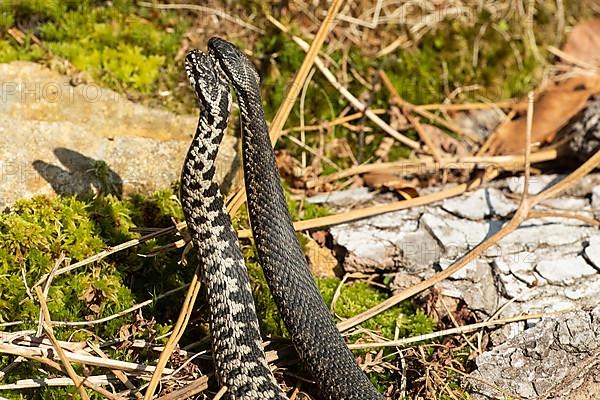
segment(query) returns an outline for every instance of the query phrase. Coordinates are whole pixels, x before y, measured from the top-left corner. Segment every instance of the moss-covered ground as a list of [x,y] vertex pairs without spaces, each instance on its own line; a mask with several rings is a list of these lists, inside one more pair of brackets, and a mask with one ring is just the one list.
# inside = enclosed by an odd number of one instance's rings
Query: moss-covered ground
[[[109,247],[140,236],[136,228],[146,227],[161,228],[182,220],[181,210],[171,190],[164,190],[149,197],[135,196],[122,201],[111,195],[101,195],[94,198],[50,198],[42,196],[20,201],[8,212],[0,215],[0,330],[10,330],[4,323],[17,322],[19,329],[36,329],[40,305],[30,290],[44,275],[51,272],[57,259],[64,255],[72,263],[88,258]],[[91,321],[112,315],[157,295],[182,286],[191,279],[195,264],[193,253],[188,256],[189,266],[180,264],[181,251],[162,252],[151,257],[141,257],[175,240],[168,237],[158,240],[151,240],[138,247],[118,253],[102,260],[54,278],[48,294],[48,308],[54,321]],[[181,296],[162,299],[142,310],[104,323],[81,327],[57,327],[56,332],[58,339],[79,341],[94,340],[126,340],[141,339],[160,344],[165,340],[156,338],[168,331],[177,317]],[[384,337],[393,338],[396,330],[402,335],[427,333],[433,330],[435,323],[409,303],[404,303],[367,322],[364,327]],[[285,332],[250,243],[243,243],[264,334],[285,337]],[[346,318],[366,310],[384,300],[386,293],[365,283],[358,282],[344,286],[335,308],[337,315]],[[25,391],[2,393],[9,398],[60,398],[74,391],[54,388],[35,391]],[[205,316],[202,311],[190,325],[183,342],[196,341],[206,335]],[[3,380],[8,383],[24,378],[41,377],[34,364],[22,363]],[[336,278],[318,279],[319,286],[326,301],[330,303],[340,280]],[[152,362],[152,354],[116,351],[112,356],[138,362]],[[373,381],[385,388],[390,376],[373,374]],[[0,367],[5,367],[14,358],[3,356],[0,360]],[[361,336],[354,336],[349,340],[356,341]],[[323,215],[324,210],[313,210]]]
[[[183,75],[181,51],[185,43],[204,47],[204,43],[195,43],[194,35],[208,19],[190,11],[159,10],[139,5],[130,0],[6,0],[0,6],[0,63],[21,60],[40,62],[68,74],[78,72],[137,101],[192,114],[196,104]],[[565,32],[557,32],[556,1],[537,1],[533,20],[517,11],[499,15],[477,7],[467,21],[444,17],[417,39],[400,24],[381,27],[381,37],[368,37],[374,41],[406,34],[416,44],[379,58],[369,44],[338,46],[328,54],[332,68],[352,93],[367,99],[373,108],[389,108],[389,95],[373,80],[378,69],[384,69],[404,99],[416,104],[439,103],[455,92],[454,102],[495,101],[520,96],[535,86],[542,77],[543,66],[551,57],[543,46],[562,42]],[[88,198],[36,198],[20,201],[0,216],[0,330],[35,329],[40,307],[30,289],[43,274],[49,273],[62,254],[74,263],[127,240],[139,237],[143,229],[169,226],[183,218],[173,190],[167,189],[150,196],[135,196],[121,200],[109,194]],[[189,282],[195,266],[193,255],[188,266],[181,264],[181,250],[153,251],[178,239],[172,236],[150,241],[53,279],[48,296],[51,317],[58,321],[85,321],[106,317]],[[233,35],[232,41],[250,50],[262,76],[267,119],[272,119],[286,92],[286,86],[302,62],[304,54],[287,36],[274,28],[263,16],[272,11],[267,1],[243,1],[224,11],[255,17],[251,22],[264,30],[264,34]],[[101,337],[105,340],[139,338],[160,344],[177,316],[182,296],[165,297],[138,312],[84,328],[57,327],[58,339],[85,340]],[[432,332],[437,323],[408,301],[364,323],[363,327],[386,338]],[[306,91],[305,123],[316,124],[338,117],[347,104],[317,71]],[[243,243],[264,333],[270,335],[285,335],[250,242]],[[344,285],[334,309],[344,319],[368,309],[389,297],[389,290],[359,281]],[[0,392],[7,398],[46,399],[79,398],[74,389],[52,389]],[[2,380],[2,384],[43,375],[34,363],[22,363]],[[199,303],[199,314],[194,316],[182,343],[188,343],[206,335],[204,311]],[[356,152],[359,135],[344,127],[327,128],[326,141],[343,138]],[[280,14],[281,21],[301,36],[308,17],[299,11]],[[382,390],[391,384],[398,385],[398,373],[372,370],[369,376]],[[151,362],[157,354],[127,350],[113,350],[112,356],[139,362]],[[565,2],[564,18],[569,25],[584,17],[587,9],[576,2]],[[340,281],[337,277],[317,280],[325,300],[330,302]],[[295,218],[310,218],[328,212],[318,207],[301,208],[289,201]],[[207,26],[202,35],[238,30],[240,26],[223,23],[221,30]],[[351,158],[334,153],[325,154],[340,167],[350,166]],[[362,151],[368,155],[379,145],[383,135],[375,135]],[[389,154],[391,160],[407,155],[406,149],[396,143]],[[301,116],[297,103],[286,126],[298,126]],[[307,134],[307,145],[319,147],[322,136]],[[300,150],[284,139],[278,144],[297,156]],[[15,357],[0,356],[0,370],[10,363]],[[391,351],[381,355],[391,362],[397,360],[398,354]],[[449,388],[457,387],[458,376],[447,376]],[[339,30],[331,34],[335,41],[345,42]],[[432,356],[432,348],[425,348],[422,357]],[[363,84],[357,79],[344,79],[345,75],[362,77]],[[23,320],[17,327],[1,324]],[[245,224],[242,212],[235,224]],[[466,360],[468,355],[458,352],[454,356]],[[343,63],[349,68],[344,74],[339,71]],[[362,335],[354,335],[349,341],[362,340]],[[531,42],[529,32],[534,32],[535,45]],[[373,91],[364,82],[376,84]],[[469,86],[474,90],[456,91]],[[450,398],[441,392],[438,398]]]

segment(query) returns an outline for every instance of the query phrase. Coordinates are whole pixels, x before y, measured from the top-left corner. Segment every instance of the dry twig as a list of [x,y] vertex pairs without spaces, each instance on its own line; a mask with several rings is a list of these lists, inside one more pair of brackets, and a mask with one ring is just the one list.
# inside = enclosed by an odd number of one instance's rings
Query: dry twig
[[157,4],[143,1],[137,3],[139,6],[160,9],[167,9],[192,10],[217,16],[240,26],[258,33],[264,34],[265,31],[249,23],[244,21],[237,17],[234,17],[224,12],[223,10],[195,4]]

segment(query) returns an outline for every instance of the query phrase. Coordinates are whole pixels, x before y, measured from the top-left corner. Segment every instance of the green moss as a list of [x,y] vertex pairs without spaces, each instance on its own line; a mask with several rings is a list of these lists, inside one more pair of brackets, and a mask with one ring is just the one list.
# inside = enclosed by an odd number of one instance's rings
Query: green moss
[[[84,259],[102,250],[105,245],[99,237],[99,229],[89,216],[86,204],[73,198],[60,199],[50,199],[43,197],[37,197],[30,200],[24,200],[17,203],[11,213],[0,215],[0,322],[37,319],[38,305],[28,296],[21,274],[22,269],[29,287],[51,270],[55,259],[62,253],[73,262]],[[133,298],[127,291],[119,280],[120,274],[113,266],[105,265],[95,274],[79,272],[69,275],[61,275],[55,278],[49,292],[49,309],[54,318],[61,320],[79,320],[88,316],[105,316],[133,304]],[[79,298],[87,291],[96,292],[95,303],[100,306],[92,312],[91,303]]]
[[282,182],[284,187],[285,194],[288,207],[293,221],[308,220],[325,216],[330,215],[330,210],[325,206],[320,205],[307,202],[301,202],[296,200],[292,198],[288,190],[285,182]]
[[[93,198],[51,198],[40,196],[18,202],[7,212],[0,215],[0,322],[27,321],[20,328],[36,328],[39,311],[37,299],[28,294],[28,290],[46,273],[50,272],[57,258],[63,253],[72,264],[85,259],[109,247],[139,236],[134,230],[140,226],[160,228],[171,224],[183,215],[172,191],[165,190],[148,197],[138,195],[128,199],[120,199],[113,195],[100,195]],[[180,252],[163,252],[154,257],[140,257],[138,253],[148,253],[174,239],[166,238],[154,240],[72,271],[54,277],[48,293],[48,305],[51,316],[55,321],[83,321],[112,315],[152,296],[180,286],[190,281],[194,268],[182,268],[179,264]],[[156,336],[166,333],[178,314],[181,299],[175,296],[166,299],[146,310],[157,322],[137,320],[134,313],[80,330],[66,327],[55,327],[57,338],[84,341],[99,336],[107,340],[118,338],[120,331],[125,324],[140,325],[131,331],[131,339],[155,340]],[[70,397],[74,390],[50,388],[17,393],[11,392],[7,394],[9,398],[19,398],[24,395],[28,398],[50,399]],[[32,363],[22,363],[3,380],[8,384],[18,379],[42,376]],[[142,352],[136,355],[144,362],[152,361],[156,355]],[[11,363],[12,358],[3,356],[0,360],[0,369]],[[108,351],[111,355],[120,359],[132,359],[128,353],[119,354]]]
[[[362,323],[361,326],[389,339],[397,337],[405,337],[419,335],[432,332],[436,326],[435,321],[425,315],[422,310],[415,308],[410,301],[404,301],[398,305]],[[345,319],[350,318],[367,310],[383,302],[388,297],[385,293],[365,282],[354,282],[343,286],[334,308],[336,315]],[[340,280],[336,278],[317,279],[318,286],[326,303],[330,306],[336,289],[340,285]],[[383,391],[398,378],[394,373],[387,371],[370,375],[371,382],[381,391]],[[365,337],[361,334],[349,336],[349,342],[355,342]],[[386,360],[391,361],[397,357],[393,355]],[[389,355],[392,351],[386,350],[385,353]]]
[[[3,5],[0,25],[9,27],[16,24],[28,26],[26,42],[21,45],[4,33],[0,38],[0,62],[18,60],[44,61],[56,56],[67,59],[77,68],[88,73],[96,80],[118,91],[128,91],[145,95],[155,94],[160,88],[161,81],[172,82],[172,75],[181,76],[182,65],[175,68],[166,65],[166,60],[173,60],[179,47],[180,37],[188,25],[185,19],[170,20],[171,13],[163,13],[160,18],[150,22],[143,17],[149,11],[138,7],[131,1],[117,1],[110,7],[97,5],[95,1],[30,1],[13,1]],[[41,41],[42,45],[32,44],[31,37],[34,33]]]
[[[372,330],[389,339],[393,339],[397,329],[400,337],[414,336],[432,332],[435,327],[435,322],[423,314],[422,310],[416,309],[408,300],[388,310],[363,323],[364,328]],[[340,295],[335,305],[335,313],[342,318],[350,318],[367,310],[384,301],[388,297],[385,293],[365,282],[355,282],[343,286]],[[331,303],[334,293],[340,282],[337,278],[318,279],[320,290],[327,304]],[[354,340],[359,338],[354,336]]]
[[[181,218],[181,211],[171,191],[161,191],[150,197],[137,196],[131,199],[121,200],[111,195],[88,200],[69,197],[52,199],[41,196],[17,202],[8,213],[0,214],[0,322],[37,319],[38,305],[27,296],[26,288],[21,276],[23,269],[29,287],[51,270],[55,260],[62,253],[73,263],[97,254],[109,245],[116,245],[140,235],[131,231],[138,226],[167,226],[172,224],[171,218]],[[132,288],[146,298],[148,292],[167,290],[182,284],[189,278],[190,272],[177,272],[177,257],[173,255],[153,258],[141,258],[134,251],[117,253],[110,261],[104,260],[72,273],[57,276],[51,285],[49,308],[57,320],[81,320],[91,316],[95,318],[111,314],[133,304],[134,297],[130,287],[126,287],[132,272],[148,269],[153,274]],[[136,251],[150,251],[162,242],[155,241],[144,245]],[[127,261],[125,265],[117,265],[114,260]],[[90,298],[86,299],[80,298],[87,292]],[[90,301],[99,306],[90,308]]]

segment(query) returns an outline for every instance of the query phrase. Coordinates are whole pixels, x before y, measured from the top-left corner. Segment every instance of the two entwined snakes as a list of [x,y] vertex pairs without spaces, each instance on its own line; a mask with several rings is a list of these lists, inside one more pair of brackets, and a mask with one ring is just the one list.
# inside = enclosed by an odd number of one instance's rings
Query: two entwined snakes
[[207,292],[213,355],[218,381],[227,388],[226,396],[232,399],[285,399],[266,362],[249,280],[237,239],[224,205],[223,198],[214,179],[217,150],[227,126],[232,101],[229,86],[233,86],[239,106],[242,130],[242,154],[249,215],[259,259],[275,301],[299,356],[315,380],[323,396],[332,399],[378,399],[382,398],[358,366],[336,327],[312,277],[294,230],[277,169],[261,102],[259,76],[250,60],[231,43],[213,37],[208,44],[208,54],[195,50],[188,54],[185,61],[186,72],[201,105],[198,128],[184,163],[181,180],[181,198],[186,221],[199,255],[202,282]]

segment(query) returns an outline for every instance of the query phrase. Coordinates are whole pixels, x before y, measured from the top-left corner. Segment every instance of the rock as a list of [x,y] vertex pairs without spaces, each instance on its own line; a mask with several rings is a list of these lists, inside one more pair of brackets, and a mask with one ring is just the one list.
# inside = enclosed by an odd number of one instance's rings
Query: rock
[[366,219],[364,224],[360,221],[331,227],[330,231],[335,238],[336,244],[343,247],[349,252],[344,264],[345,269],[350,272],[363,272],[379,270],[397,270],[401,268],[412,271],[421,271],[429,268],[432,262],[438,259],[441,253],[437,243],[426,230],[419,228],[417,217],[412,210],[403,210]]
[[493,188],[487,188],[483,189],[478,189],[469,196],[465,197],[457,197],[444,200],[441,208],[455,215],[472,220],[480,220],[486,217],[500,216],[504,217],[515,211],[517,207],[517,203],[506,198],[500,190]]
[[[561,175],[542,175],[540,176],[531,176],[529,183],[529,194],[533,195],[536,194],[560,181],[565,176]],[[522,175],[521,177],[509,178],[508,181],[508,187],[513,193],[518,194],[522,194],[524,187],[524,178]]]
[[314,204],[321,204],[326,203],[332,205],[336,205],[340,206],[358,203],[372,200],[374,196],[372,192],[371,193],[367,187],[359,187],[341,191],[335,191],[316,195],[308,198],[307,201]]
[[[520,227],[487,250],[483,255],[435,286],[445,298],[462,299],[482,320],[502,309],[501,317],[572,310],[588,310],[597,307],[593,312],[578,311],[539,321],[534,319],[509,324],[494,330],[489,336],[491,346],[499,346],[477,357],[477,371],[473,373],[476,399],[504,398],[507,393],[527,399],[600,399],[600,363],[598,359],[600,348],[600,309],[597,305],[600,297],[600,233],[598,228],[580,220],[554,217],[526,220]],[[406,289],[446,268],[504,225],[517,203],[503,194],[508,189],[516,193],[523,191],[522,180],[511,179],[495,182],[495,188],[482,189],[443,202],[368,218],[329,228],[334,242],[346,250],[343,267],[351,271],[369,271],[383,269],[395,276],[390,287],[394,291]],[[561,196],[547,201],[534,209],[539,212],[560,212],[564,210],[576,210],[577,214],[590,217],[600,196],[600,174],[591,174]],[[559,181],[562,176],[536,176],[530,191],[535,193]],[[506,392],[500,393],[481,381],[488,382]]]
[[[0,64],[0,76],[2,80],[0,111],[0,177],[0,208],[9,205],[19,198],[42,194],[80,194],[98,190],[102,187],[118,194],[137,192],[147,193],[165,187],[178,180],[182,164],[197,123],[197,116],[179,116],[167,111],[147,107],[127,100],[124,96],[90,83],[72,87],[68,78],[37,64],[26,62],[14,62],[9,64]],[[230,183],[236,153],[235,138],[227,136],[221,146],[217,164],[218,177],[226,188]]]
[[545,279],[554,284],[562,284],[566,285],[574,283],[574,281],[585,276],[594,275],[599,272],[591,266],[580,256],[568,259],[552,259],[540,261],[536,267],[536,271]]
[[592,193],[592,197],[591,202],[592,208],[597,210],[600,209],[600,185],[594,187]]
[[557,223],[552,223],[539,226],[537,222],[527,221],[516,230],[506,237],[499,241],[499,245],[506,251],[514,253],[547,247],[553,247],[564,246],[575,243],[580,244],[584,240],[598,233],[598,229],[588,226],[584,226],[564,224],[564,218],[559,218]]
[[[505,303],[504,315],[511,315],[594,305],[600,295],[600,270],[595,263],[600,263],[600,234],[596,228],[580,220],[552,217],[527,220],[516,230],[489,248],[479,260],[473,261],[437,286],[445,296],[462,298],[470,308],[489,316]],[[343,266],[349,272],[365,272],[383,270],[397,274],[400,278],[393,281],[405,287],[405,283],[426,279],[441,269],[445,269],[486,238],[500,230],[515,206],[514,201],[505,197],[502,193],[514,180],[504,180],[495,188],[483,189],[440,203],[381,215],[331,227],[330,232],[336,244],[346,250]],[[579,214],[590,216],[589,194],[598,181],[592,175],[587,190],[577,189],[581,196],[567,195],[544,202],[535,211],[552,211],[575,208]],[[536,179],[543,186],[556,180],[556,176],[541,176]],[[499,205],[503,198],[507,204]]]
[[499,226],[492,227],[485,223],[461,219],[453,216],[450,213],[425,213],[422,217],[420,221],[444,248],[447,257],[456,258],[469,249],[480,243],[489,234],[494,233],[490,230],[496,231]]
[[600,271],[600,236],[595,236],[590,239],[586,248],[585,249],[584,254],[586,258],[596,269]]
[[[494,281],[494,275],[491,266],[487,263],[481,260],[477,260],[470,263],[462,269],[452,275],[449,280],[441,282],[438,286],[442,289],[442,293],[452,297],[456,297],[462,299],[476,311],[483,311],[484,314],[488,314],[490,310],[498,309],[500,296],[497,292]],[[446,260],[442,269],[446,268],[451,264]],[[460,293],[458,296],[451,296],[452,291]]]
[[[507,393],[527,399],[591,399],[600,397],[600,363],[597,358],[600,347],[600,306],[590,311],[578,311],[545,318],[535,326],[510,339],[505,343],[481,355],[476,359],[477,369],[472,375],[477,380],[470,380],[475,388],[474,398],[482,399],[505,397]],[[502,389],[502,393],[498,392],[490,383]],[[580,397],[583,393],[586,397]]]

